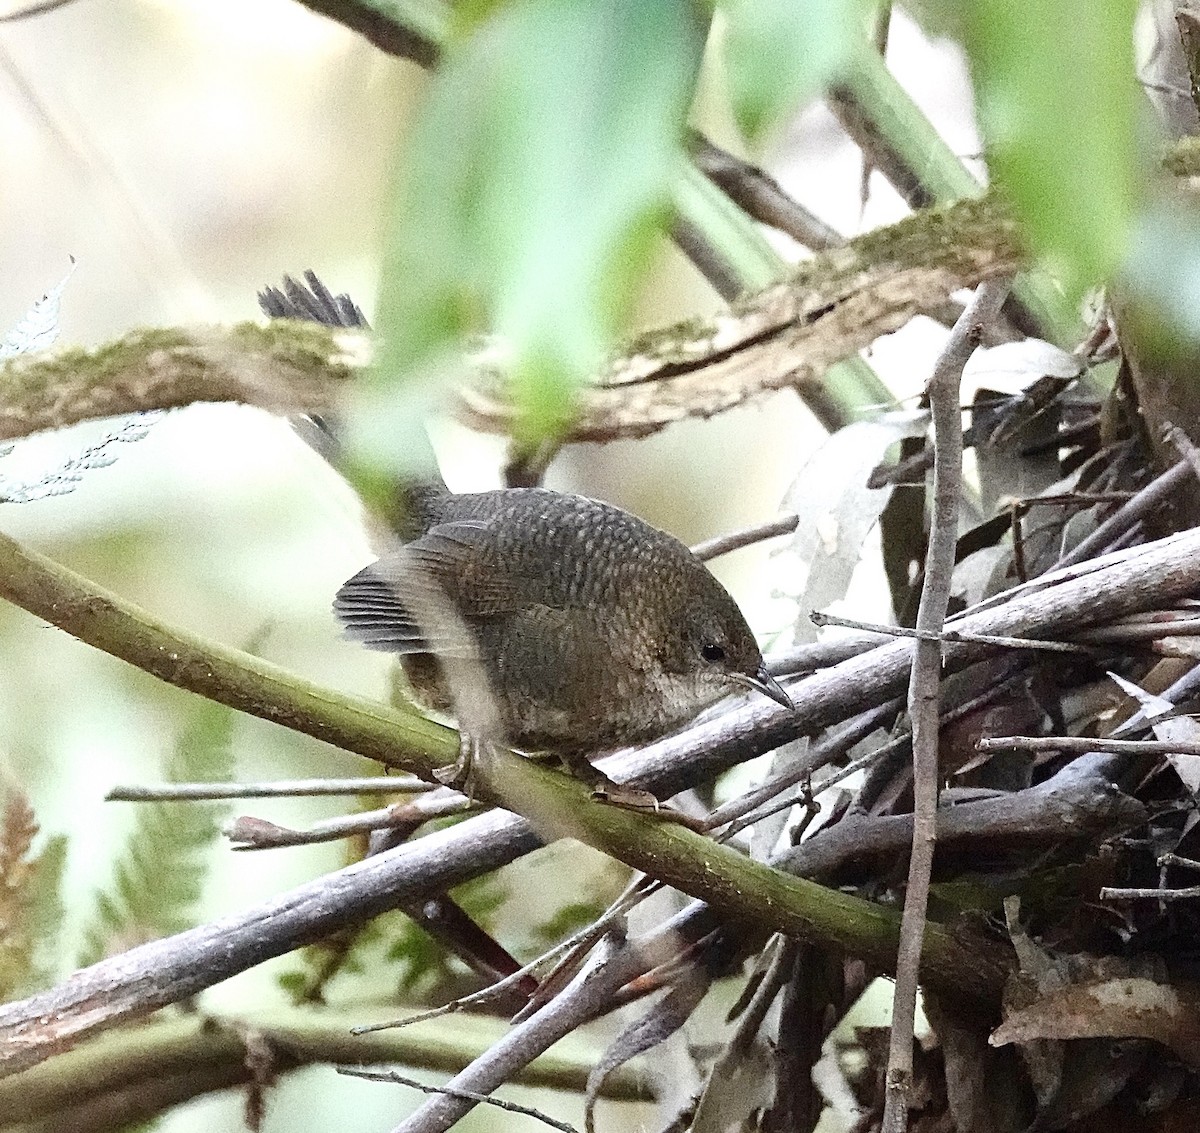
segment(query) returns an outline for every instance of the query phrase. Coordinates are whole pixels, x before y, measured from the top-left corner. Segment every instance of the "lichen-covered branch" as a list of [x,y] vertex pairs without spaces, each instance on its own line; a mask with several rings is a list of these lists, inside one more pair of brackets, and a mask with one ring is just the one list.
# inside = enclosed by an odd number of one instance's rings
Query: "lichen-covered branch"
[[173,408],[199,402],[237,402],[284,414],[326,411],[349,376],[369,362],[369,341],[361,332],[326,328],[313,324],[277,320],[265,326],[248,323],[225,327],[141,329],[96,349],[66,348],[40,354],[21,354],[0,364],[0,439],[13,439],[83,421],[155,409]]
[[[1025,261],[1015,222],[996,197],[926,211],[861,237],[803,264],[787,281],[764,290],[709,319],[695,319],[641,336],[579,397],[579,412],[567,439],[601,441],[649,435],[673,422],[692,417],[710,417],[764,393],[819,382],[828,367],[900,327],[916,315],[943,304],[951,292],[1019,269]],[[508,433],[515,415],[502,382],[495,378],[475,382],[459,393],[466,422],[481,430]]]

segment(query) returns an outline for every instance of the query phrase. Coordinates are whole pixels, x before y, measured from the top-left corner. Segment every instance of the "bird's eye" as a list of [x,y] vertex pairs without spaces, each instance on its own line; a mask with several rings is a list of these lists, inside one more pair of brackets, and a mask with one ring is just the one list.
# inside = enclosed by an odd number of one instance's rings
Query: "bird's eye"
[[714,643],[706,643],[702,646],[701,655],[704,661],[711,663],[719,662],[724,660],[726,655],[723,647]]

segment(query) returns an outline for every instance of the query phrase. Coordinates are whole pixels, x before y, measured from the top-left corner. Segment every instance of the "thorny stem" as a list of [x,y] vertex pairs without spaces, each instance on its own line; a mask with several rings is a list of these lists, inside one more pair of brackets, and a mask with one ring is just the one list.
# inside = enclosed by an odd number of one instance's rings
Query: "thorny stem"
[[952,585],[962,478],[963,440],[959,388],[963,368],[979,342],[980,328],[996,320],[1009,290],[1008,281],[994,281],[981,286],[953,329],[928,385],[935,447],[932,522],[916,629],[935,638],[917,640],[910,679],[908,701],[912,732],[914,791],[914,820],[912,850],[901,926],[882,1128],[885,1133],[900,1133],[907,1128],[907,1104],[912,1078],[914,1017],[935,841],[938,786],[938,736],[942,645],[940,641]]

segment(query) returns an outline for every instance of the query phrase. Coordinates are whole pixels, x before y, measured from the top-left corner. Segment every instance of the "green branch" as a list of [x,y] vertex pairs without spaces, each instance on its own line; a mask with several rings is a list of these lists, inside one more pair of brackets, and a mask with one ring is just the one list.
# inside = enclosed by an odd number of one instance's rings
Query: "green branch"
[[[365,1004],[336,1008],[277,1008],[235,1016],[207,1013],[128,1027],[97,1038],[17,1076],[0,1081],[0,1130],[87,1128],[114,1129],[149,1119],[176,1102],[250,1081],[249,1046],[270,1049],[272,1074],[311,1064],[351,1064],[390,1063],[449,1074],[458,1073],[502,1037],[508,1028],[503,1019],[474,1015],[449,1016],[401,1028],[354,1036],[350,1028],[394,1018],[398,1007]],[[582,1092],[600,1052],[575,1035],[527,1066],[513,1081],[522,1085]],[[627,1100],[646,1097],[646,1074],[628,1065],[605,1079],[605,1097]],[[112,1119],[101,1127],[80,1121],[100,1111]]]
[[131,602],[105,590],[72,571],[0,533],[0,596],[101,650],[178,687],[427,779],[435,768],[453,760],[458,750],[455,732],[413,711],[394,709],[329,690],[246,653],[163,624]]

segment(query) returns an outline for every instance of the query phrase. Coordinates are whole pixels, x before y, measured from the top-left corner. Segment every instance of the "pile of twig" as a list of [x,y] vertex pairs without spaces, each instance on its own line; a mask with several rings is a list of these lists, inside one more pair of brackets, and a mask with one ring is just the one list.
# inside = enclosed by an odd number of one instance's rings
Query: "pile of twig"
[[[446,1129],[560,1038],[611,1010],[655,996],[616,1037],[588,1082],[588,1120],[611,1072],[680,1029],[717,979],[752,967],[723,1044],[697,1063],[699,1087],[677,1098],[668,1129],[723,1129],[752,1119],[769,1129],[811,1128],[829,1099],[855,1098],[861,1129],[877,1128],[889,1097],[922,1128],[1057,1129],[1182,1105],[1197,1092],[1200,1042],[1190,964],[1197,927],[1194,792],[1200,784],[1200,732],[1184,713],[1200,688],[1200,530],[1173,531],[1172,501],[1191,489],[1196,468],[1186,437],[1172,435],[1184,459],[1157,476],[1134,428],[1100,440],[1094,407],[1072,400],[1073,383],[1037,381],[1022,397],[977,400],[966,442],[975,448],[983,495],[999,496],[985,476],[1040,468],[1041,492],[992,504],[972,527],[960,518],[958,375],[1006,291],[988,284],[960,319],[931,387],[933,438],[875,479],[898,484],[893,499],[919,521],[927,503],[923,471],[933,465],[930,552],[897,609],[921,603],[914,628],[873,626],[772,658],[797,707],[793,714],[763,702],[733,704],[675,736],[603,762],[608,775],[680,801],[656,816],[598,805],[565,776],[502,752],[480,785],[478,802],[500,805],[430,833],[429,820],[462,810],[465,800],[445,788],[306,832],[243,819],[231,832],[243,847],[264,848],[376,830],[373,854],[240,914],[138,947],[79,972],[52,990],[0,1008],[0,1070],[27,1069],[97,1031],[187,998],[240,971],[395,907],[407,910],[487,980],[488,988],[445,1009],[520,1005],[508,1035],[439,1090],[399,1128],[412,1133]],[[453,747],[449,734],[367,704],[318,696],[264,664],[168,630],[113,596],[0,536],[3,594],[83,639],[180,685],[429,778]],[[445,891],[567,835],[593,844],[640,872],[603,917],[533,965],[520,966],[458,914]],[[851,1075],[826,1059],[821,1091],[812,1077],[824,1045],[874,975],[899,973],[913,995],[918,971],[935,1036],[912,1053],[912,1004],[898,995],[890,1056],[877,1034],[859,1032],[865,1063]],[[807,736],[759,787],[703,813],[693,792],[729,768]],[[692,898],[677,915],[636,936],[628,933],[630,909],[665,885]],[[794,815],[787,838],[747,855],[744,833],[782,811]],[[706,549],[709,553],[790,528],[789,518]]]

